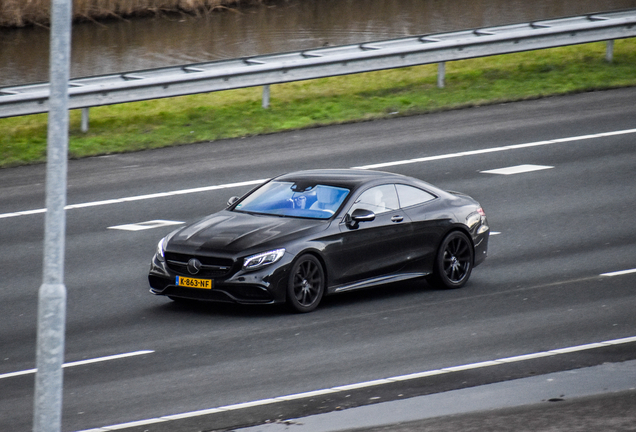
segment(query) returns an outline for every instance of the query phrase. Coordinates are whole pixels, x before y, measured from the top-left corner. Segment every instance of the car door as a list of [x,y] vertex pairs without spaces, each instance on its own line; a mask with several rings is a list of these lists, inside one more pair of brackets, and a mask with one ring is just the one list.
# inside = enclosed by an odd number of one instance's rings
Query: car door
[[403,243],[410,257],[410,266],[409,270],[428,273],[432,270],[438,247],[444,234],[448,229],[452,216],[444,204],[432,193],[410,185],[396,184],[397,191],[401,210],[410,218],[412,229],[410,241]]
[[395,184],[386,184],[367,189],[358,196],[347,212],[348,217],[357,209],[371,210],[375,213],[374,221],[360,222],[354,225],[347,223],[343,220],[339,225],[340,233],[340,241],[337,250],[332,250],[332,284],[340,285],[385,275],[398,271],[408,259],[408,254],[405,250],[404,243],[410,238],[412,229],[409,217],[400,209]]

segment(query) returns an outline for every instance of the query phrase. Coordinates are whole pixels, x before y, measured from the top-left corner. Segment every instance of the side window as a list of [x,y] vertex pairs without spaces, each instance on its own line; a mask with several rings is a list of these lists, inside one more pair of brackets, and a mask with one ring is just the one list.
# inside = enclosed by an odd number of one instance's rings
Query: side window
[[404,208],[424,203],[432,200],[436,198],[435,196],[421,189],[406,185],[400,184],[396,184],[397,191],[399,198],[400,207]]
[[381,214],[390,211],[398,209],[399,205],[395,187],[392,183],[388,185],[385,185],[374,187],[362,193],[354,203],[349,212],[350,215],[356,209],[360,208],[372,211],[376,214]]

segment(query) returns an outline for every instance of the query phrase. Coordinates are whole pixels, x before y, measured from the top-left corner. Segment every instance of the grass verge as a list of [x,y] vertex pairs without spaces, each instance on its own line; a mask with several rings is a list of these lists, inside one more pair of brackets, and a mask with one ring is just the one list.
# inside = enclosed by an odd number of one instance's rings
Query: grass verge
[[[70,111],[69,158],[75,158],[141,150],[341,123],[370,120],[400,115],[412,115],[459,108],[578,92],[598,90],[636,85],[636,38],[615,41],[613,63],[605,62],[605,42],[451,62],[446,64],[446,86],[442,90],[436,87],[437,65],[429,65],[276,85],[271,87],[270,109],[261,108],[261,88],[252,88],[92,108],[90,112],[90,130],[86,134],[80,131],[80,110]],[[0,119],[0,168],[44,162],[46,154],[47,114]]]

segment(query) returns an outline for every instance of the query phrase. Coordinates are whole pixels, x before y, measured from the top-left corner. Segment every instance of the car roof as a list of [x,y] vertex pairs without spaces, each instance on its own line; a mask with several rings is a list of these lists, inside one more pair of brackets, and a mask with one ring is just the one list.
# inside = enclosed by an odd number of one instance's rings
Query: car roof
[[301,182],[311,184],[320,184],[343,187],[353,190],[365,184],[377,181],[383,181],[387,180],[394,181],[405,181],[409,182],[410,178],[397,174],[379,171],[352,169],[321,169],[317,170],[310,170],[293,172],[277,177],[273,180],[284,181]]

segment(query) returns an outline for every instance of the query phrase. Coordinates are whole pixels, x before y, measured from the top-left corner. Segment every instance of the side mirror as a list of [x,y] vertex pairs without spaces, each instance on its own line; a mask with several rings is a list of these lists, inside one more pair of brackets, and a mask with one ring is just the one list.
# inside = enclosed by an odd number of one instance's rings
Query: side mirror
[[236,203],[240,198],[241,197],[236,196],[232,196],[227,202],[227,207],[229,207]]
[[360,222],[367,222],[375,220],[375,215],[372,211],[360,208],[358,208],[351,213],[351,215],[347,215],[347,221],[346,219],[347,226],[354,229],[357,228]]

